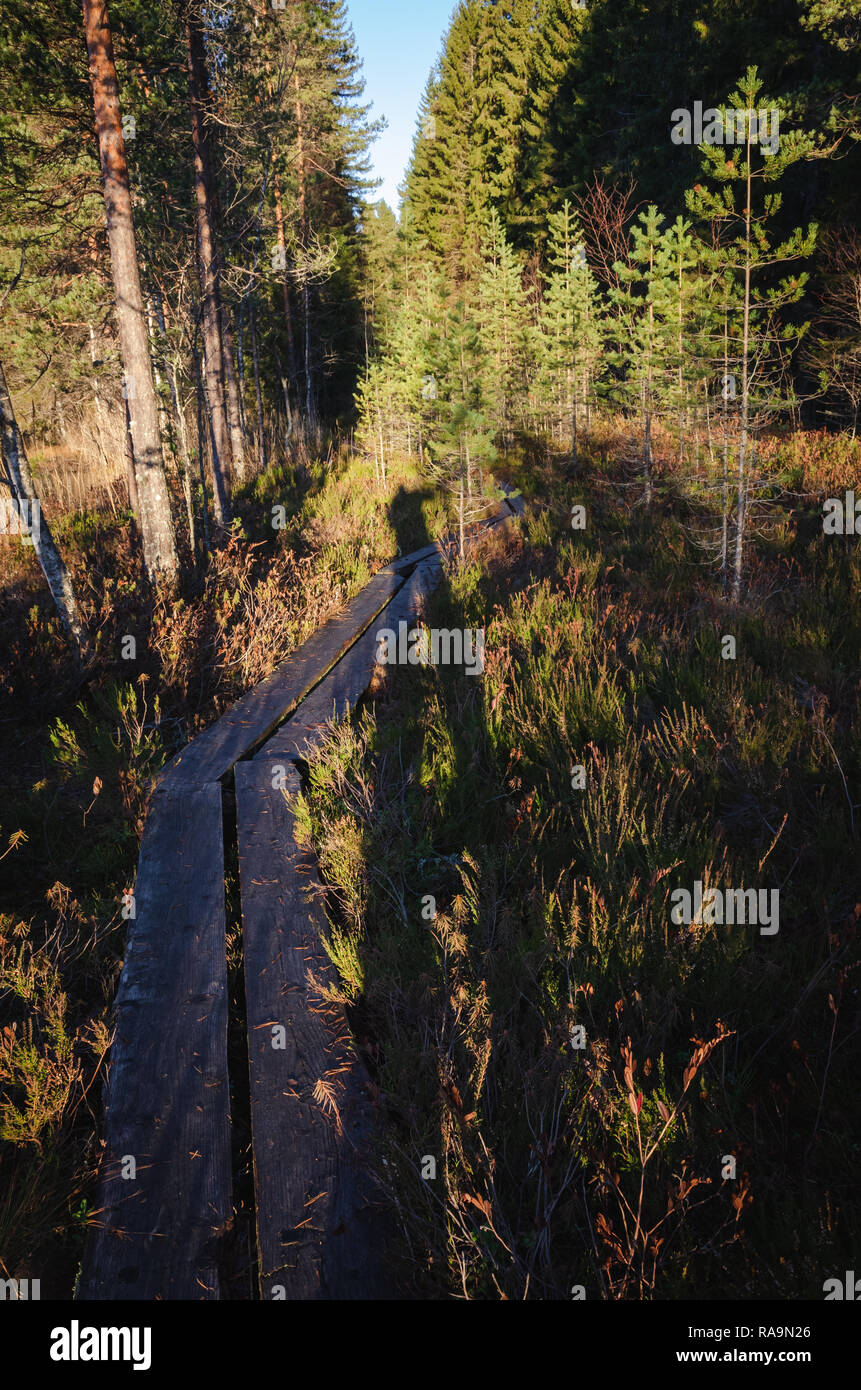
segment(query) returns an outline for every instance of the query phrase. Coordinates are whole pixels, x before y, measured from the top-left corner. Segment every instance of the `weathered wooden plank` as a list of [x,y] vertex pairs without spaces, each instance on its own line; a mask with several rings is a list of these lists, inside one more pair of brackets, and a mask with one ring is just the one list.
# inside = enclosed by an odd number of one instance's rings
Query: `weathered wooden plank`
[[341,718],[355,705],[368,688],[376,665],[377,633],[384,628],[398,629],[398,622],[415,618],[422,597],[438,584],[441,576],[441,558],[435,552],[419,566],[409,580],[327,676],[302,702],[292,717],[286,721],[257,754],[257,760],[266,762],[272,769],[284,760],[303,757],[320,733],[334,718]]
[[367,627],[404,582],[396,573],[376,575],[339,616],[331,620],[287,658],[270,677],[260,683],[228,711],[211,727],[191,742],[160,775],[159,784],[161,788],[177,790],[219,780],[243,757],[261,743],[283,718],[325,674],[358,634]]
[[[313,877],[313,864],[298,852],[284,798],[271,779],[273,759],[300,757],[332,717],[355,705],[367,687],[375,665],[378,630],[415,617],[420,596],[439,581],[442,561],[434,544],[392,563],[362,593],[171,764],[152,802],[143,841],[135,895],[137,911],[117,1002],[117,1033],[111,1056],[99,1221],[88,1247],[81,1298],[218,1298],[218,1237],[230,1222],[231,1199],[222,821],[218,779],[267,738],[292,708],[298,711],[266,745],[257,762],[237,769],[237,789],[242,788],[243,913],[246,919],[249,1001],[270,1002],[258,979],[277,984],[297,1072],[288,1092],[273,1094],[271,1081],[283,1077],[282,1049],[255,1050],[255,1025],[250,1023],[258,1174],[262,1293],[269,1298],[279,1278],[292,1297],[375,1297],[383,1289],[376,1223],[365,1210],[369,1189],[359,1156],[373,1121],[363,1068],[352,1055],[344,1015],[323,1017],[312,1008],[300,955],[321,978],[331,971],[320,946],[321,916],[300,898],[301,872]],[[302,1181],[332,1177],[315,1207],[311,1223],[295,1208]],[[343,1130],[324,1124],[325,1101],[317,1083],[337,1084],[343,1076],[343,1091],[334,1095]],[[508,503],[475,530],[491,529],[511,517]],[[284,767],[287,786],[298,785],[293,767]],[[264,877],[274,851],[275,877]],[[299,1165],[283,1157],[293,1151],[293,1133]],[[412,564],[417,567],[406,585],[401,576]],[[278,897],[274,922],[269,889]],[[285,1179],[276,1178],[279,1155]]]
[[[343,1010],[324,1006],[308,975],[331,981],[334,973],[320,943],[325,924],[319,903],[305,901],[306,886],[317,883],[313,862],[296,845],[293,817],[282,789],[274,787],[266,762],[246,762],[236,766],[236,785],[260,1285],[264,1300],[374,1299],[388,1296],[383,1260],[385,1222],[370,1183],[365,1155],[375,1118],[364,1065],[354,1052]],[[287,767],[284,788],[293,797],[300,787],[297,771]]]
[[111,1051],[106,1103],[106,1142],[102,1160],[97,1222],[89,1242],[79,1296],[85,1299],[218,1299],[218,1239],[232,1216],[232,1195],[227,1048],[227,975],[225,953],[224,865],[221,787],[210,784],[189,792],[155,792],[143,836],[134,897],[136,916],[130,923],[125,962],[116,1004],[116,1033]]
[[[473,523],[467,528],[467,534],[474,535],[485,529],[490,529],[511,519],[512,514],[521,514],[523,510],[523,501],[521,497],[511,497],[507,495],[500,505],[497,512],[488,517]],[[377,574],[384,574],[392,572],[399,573],[441,552],[440,543],[436,542],[398,558],[380,570]],[[507,494],[511,491],[506,484],[501,484],[502,490]],[[447,541],[452,542],[456,537],[450,536]]]
[[382,574],[392,572],[399,572],[429,558],[435,554],[439,554],[439,547],[437,543],[433,543],[401,557],[393,561],[377,573]]

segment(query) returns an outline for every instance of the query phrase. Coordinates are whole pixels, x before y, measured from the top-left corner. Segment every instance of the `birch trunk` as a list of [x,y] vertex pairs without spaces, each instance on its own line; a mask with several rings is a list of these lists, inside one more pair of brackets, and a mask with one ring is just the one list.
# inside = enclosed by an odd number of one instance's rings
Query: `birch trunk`
[[70,637],[79,659],[88,652],[88,637],[80,618],[69,575],[53,540],[49,527],[42,516],[23,442],[17,423],[2,364],[0,362],[0,435],[4,467],[20,516],[23,506],[27,507],[31,521],[30,532],[35,551],[63,625]]

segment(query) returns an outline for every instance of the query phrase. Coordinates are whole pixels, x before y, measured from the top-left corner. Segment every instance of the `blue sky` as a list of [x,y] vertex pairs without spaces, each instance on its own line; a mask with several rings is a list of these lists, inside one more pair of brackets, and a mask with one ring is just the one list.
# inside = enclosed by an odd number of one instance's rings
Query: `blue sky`
[[366,80],[365,100],[373,102],[372,116],[385,115],[389,126],[372,148],[375,175],[385,180],[376,197],[385,198],[394,211],[398,211],[397,187],[402,181],[413,143],[419,102],[431,69],[439,54],[457,0],[348,0],[348,7]]

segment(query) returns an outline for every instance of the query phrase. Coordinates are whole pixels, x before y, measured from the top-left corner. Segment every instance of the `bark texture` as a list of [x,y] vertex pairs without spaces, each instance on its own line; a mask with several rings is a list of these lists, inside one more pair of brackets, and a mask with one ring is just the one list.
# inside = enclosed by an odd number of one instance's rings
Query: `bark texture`
[[[27,506],[32,524],[30,531],[36,554],[63,624],[80,658],[88,651],[88,637],[80,617],[68,572],[55,544],[47,523],[41,515],[41,507],[36,493],[23,442],[17,423],[2,364],[0,362],[0,436],[5,473],[21,515],[22,506]],[[38,509],[38,521],[34,521],[34,504]]]
[[109,17],[105,0],[84,0],[83,11],[96,129],[104,188],[107,227],[116,305],[116,315],[128,400],[138,502],[137,509],[145,566],[152,578],[160,572],[175,574],[178,562],[164,464],[146,318],[141,291],[130,188]]
[[197,217],[199,270],[201,293],[201,331],[203,346],[203,374],[211,437],[214,508],[217,521],[222,526],[230,525],[230,502],[228,480],[231,462],[231,454],[224,382],[218,262],[215,235],[214,196],[205,119],[205,113],[209,98],[209,85],[201,17],[196,3],[186,4],[185,15],[192,132],[194,151],[194,177]]

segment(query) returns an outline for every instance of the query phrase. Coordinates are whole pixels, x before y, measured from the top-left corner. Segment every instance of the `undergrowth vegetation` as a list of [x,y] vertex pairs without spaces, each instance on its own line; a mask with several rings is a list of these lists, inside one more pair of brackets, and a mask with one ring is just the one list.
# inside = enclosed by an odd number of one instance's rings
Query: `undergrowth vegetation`
[[427,491],[410,465],[393,466],[385,489],[374,481],[372,467],[344,451],[300,471],[277,465],[251,482],[237,506],[238,523],[198,576],[176,598],[152,592],[143,581],[128,514],[114,516],[107,507],[50,518],[94,637],[94,659],[83,677],[74,670],[32,554],[18,539],[0,537],[3,583],[0,631],[4,654],[0,676],[0,769],[4,788],[0,816],[0,1231],[0,1274],[41,1278],[43,1297],[70,1297],[93,1204],[101,1115],[101,1083],[110,1037],[110,1018],[124,951],[123,894],[130,895],[151,780],[169,757],[276,666],[363,586],[377,568],[447,528],[444,509]]
[[[740,609],[720,600],[696,538],[696,502],[664,459],[652,508],[635,505],[617,464],[624,442],[609,426],[596,433],[580,477],[547,460],[511,467],[511,477],[535,503],[519,534],[453,568],[424,615],[431,628],[486,628],[486,669],[482,680],[445,667],[390,667],[379,699],[336,727],[313,754],[297,815],[330,890],[331,956],[388,1120],[378,1176],[404,1235],[399,1274],[411,1297],[541,1298],[796,1298],[821,1298],[823,1274],[851,1267],[859,1236],[856,1192],[861,1119],[855,1086],[858,1027],[858,808],[851,801],[861,773],[859,559],[853,540],[822,536],[821,489],[852,486],[858,446],[830,453],[825,436],[773,444],[768,457],[771,508],[763,513],[750,554],[750,598]],[[699,882],[707,888],[779,889],[779,930],[671,919],[672,892]],[[586,530],[570,530],[572,504],[586,506]],[[737,658],[724,660],[724,636],[736,637]]]
[[[859,571],[854,539],[822,535],[821,502],[857,477],[858,445],[832,449],[828,435],[776,438],[761,452],[768,474],[748,559],[749,593],[741,608],[724,602],[699,540],[706,504],[658,447],[653,505],[642,507],[623,425],[598,420],[576,477],[535,440],[518,443],[496,470],[530,499],[519,532],[473,545],[426,607],[429,626],[486,629],[486,672],[480,679],[444,667],[388,668],[374,700],[332,730],[313,756],[297,815],[329,889],[332,961],[386,1118],[377,1174],[403,1234],[396,1270],[405,1297],[607,1298],[818,1297],[824,1271],[848,1268],[857,1240],[858,1107],[853,1086],[857,1030],[857,787],[859,774]],[[104,1074],[138,846],[152,778],[174,752],[284,658],[391,558],[449,530],[452,517],[407,463],[392,460],[384,491],[365,462],[344,456],[304,472],[274,468],[248,485],[232,535],[174,602],[142,585],[127,519],[101,509],[60,518],[56,528],[95,633],[95,660],[81,679],[68,667],[28,551],[8,540],[0,701],[4,792],[0,833],[0,1270],[43,1279],[43,1297],[71,1295],[93,1206]],[[671,920],[671,893],[705,886],[780,890],[780,930]],[[586,507],[586,529],[571,530],[572,505]],[[736,660],[723,659],[726,634],[736,637]],[[136,637],[135,661],[122,658],[125,638]]]

